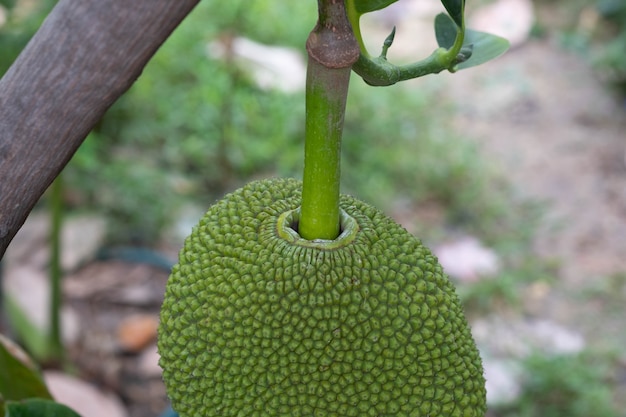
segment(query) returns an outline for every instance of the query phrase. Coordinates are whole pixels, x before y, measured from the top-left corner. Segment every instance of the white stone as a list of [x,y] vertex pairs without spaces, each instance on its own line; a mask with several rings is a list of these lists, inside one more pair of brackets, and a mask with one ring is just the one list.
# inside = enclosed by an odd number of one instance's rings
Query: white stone
[[158,353],[157,345],[153,344],[144,350],[141,354],[138,359],[138,366],[140,371],[144,376],[149,377],[157,377],[162,375],[162,370],[159,364],[160,355]]
[[515,401],[520,395],[522,391],[521,387],[522,369],[515,361],[483,358],[483,365],[486,382],[487,398],[488,405],[506,404]]
[[481,350],[497,357],[509,357],[522,359],[534,353],[546,355],[573,354],[582,351],[585,347],[585,340],[581,334],[552,321],[545,319],[534,319],[528,320],[521,318],[512,318],[506,319],[494,316],[472,322],[472,333]]
[[[61,266],[64,271],[69,271],[75,269],[82,263],[92,258],[98,249],[103,243],[106,236],[106,222],[103,218],[92,215],[82,215],[78,216],[65,217],[62,222],[61,237]],[[13,240],[6,253],[5,258],[8,270],[14,265],[21,266],[26,264],[43,269],[48,268],[50,261],[50,229],[51,221],[49,213],[42,211],[32,212]]]
[[32,211],[16,235],[9,246],[3,259],[7,270],[9,270],[14,266],[22,266],[27,264],[30,266],[37,267],[42,269],[47,267],[49,260],[49,249],[47,246],[50,227],[50,220],[48,214],[43,211]]
[[[4,289],[8,298],[16,305],[29,321],[33,325],[43,333],[47,335],[50,324],[50,285],[48,275],[39,269],[27,266],[10,268],[4,276]],[[80,322],[77,313],[68,306],[61,306],[61,332],[64,343],[71,344],[77,340],[80,332]]]
[[265,45],[243,37],[234,37],[227,42],[215,41],[208,44],[207,51],[211,58],[223,59],[230,54],[238,61],[243,69],[249,70],[258,86],[263,89],[275,89],[288,93],[304,90],[306,75],[306,65],[300,52],[291,48],[277,46]]
[[102,217],[82,215],[84,216],[67,217],[63,222],[62,231],[62,241],[61,264],[63,271],[69,271],[74,270],[82,263],[91,259],[102,245],[106,236],[106,222]]
[[532,323],[530,334],[537,343],[549,352],[553,354],[574,354],[579,352],[585,348],[585,341],[581,334],[566,328],[549,320],[538,320]]
[[528,39],[535,19],[533,5],[530,0],[498,0],[479,8],[468,17],[468,28],[497,35],[509,40],[512,47],[520,45]]
[[483,246],[481,242],[477,239],[472,237],[465,237],[455,241],[437,246],[433,250],[444,270],[447,274],[461,281],[469,282],[473,282],[478,280],[482,277],[494,276],[499,271],[499,259],[496,253],[492,250]]
[[545,319],[537,320],[527,320],[515,317],[505,318],[493,315],[476,321],[472,323],[472,334],[480,350],[485,373],[488,404],[493,405],[510,403],[516,400],[521,393],[523,379],[526,375],[523,366],[523,360],[533,354],[539,354],[545,356],[571,354],[581,351],[585,347],[585,342],[581,335],[554,322]]
[[90,384],[77,378],[55,371],[45,371],[44,378],[50,392],[56,401],[69,407],[82,416],[97,417],[127,417],[127,412],[119,398],[111,393],[102,391]]

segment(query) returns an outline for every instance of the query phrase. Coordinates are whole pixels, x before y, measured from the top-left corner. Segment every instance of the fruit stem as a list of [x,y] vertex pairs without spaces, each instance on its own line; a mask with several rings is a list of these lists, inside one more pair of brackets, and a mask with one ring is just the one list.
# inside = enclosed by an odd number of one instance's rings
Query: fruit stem
[[307,69],[306,98],[305,147],[302,202],[298,232],[303,239],[312,240],[320,239],[335,240],[340,232],[340,211],[339,207],[340,185],[340,150],[348,88],[352,64],[358,60],[360,49],[347,17],[344,0],[318,0],[319,20],[307,40],[308,64]]

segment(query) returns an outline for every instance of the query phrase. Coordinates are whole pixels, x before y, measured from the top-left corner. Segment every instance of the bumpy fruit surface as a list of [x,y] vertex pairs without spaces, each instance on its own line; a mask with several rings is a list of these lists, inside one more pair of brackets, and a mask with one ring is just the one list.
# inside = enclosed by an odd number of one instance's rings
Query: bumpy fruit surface
[[267,180],[249,184],[213,205],[188,237],[168,283],[161,314],[158,345],[167,388],[174,408],[182,417],[193,416],[367,416],[472,417],[485,416],[485,391],[481,361],[454,289],[432,253],[404,229],[376,209],[350,197],[341,196],[343,234],[334,241],[304,241],[295,233],[301,184],[294,180]]

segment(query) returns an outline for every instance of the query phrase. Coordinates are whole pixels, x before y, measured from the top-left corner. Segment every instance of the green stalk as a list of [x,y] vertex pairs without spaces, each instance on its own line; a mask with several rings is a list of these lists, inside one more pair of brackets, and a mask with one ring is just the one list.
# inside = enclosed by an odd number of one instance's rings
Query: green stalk
[[347,18],[344,0],[318,0],[319,21],[307,40],[308,61],[306,91],[305,156],[303,180],[302,203],[298,231],[301,237],[308,240],[335,240],[340,232],[340,210],[339,206],[340,186],[340,151],[346,102],[352,64],[359,58],[359,47]]
[[[333,240],[339,235],[340,156],[343,120],[350,69],[329,69],[314,61],[309,61],[307,76],[306,100],[305,149],[302,202],[299,232],[302,237],[308,240],[320,239]],[[338,85],[336,89],[329,88],[334,84]]]
[[48,348],[48,360],[58,363],[62,363],[63,357],[63,345],[61,335],[61,325],[60,312],[62,303],[61,286],[61,233],[63,213],[63,184],[61,175],[59,175],[53,183],[51,190],[51,215],[52,219],[50,240],[51,241],[50,283],[51,287],[50,306],[50,324]]

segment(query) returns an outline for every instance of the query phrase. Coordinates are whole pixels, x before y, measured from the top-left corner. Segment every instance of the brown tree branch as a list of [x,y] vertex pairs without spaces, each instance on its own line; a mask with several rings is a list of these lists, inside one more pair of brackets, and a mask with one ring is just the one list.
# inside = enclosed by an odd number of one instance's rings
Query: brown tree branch
[[0,81],[0,258],[38,200],[66,164],[87,135],[107,110],[135,81],[148,61],[164,41],[200,0],[60,0],[31,41]]

